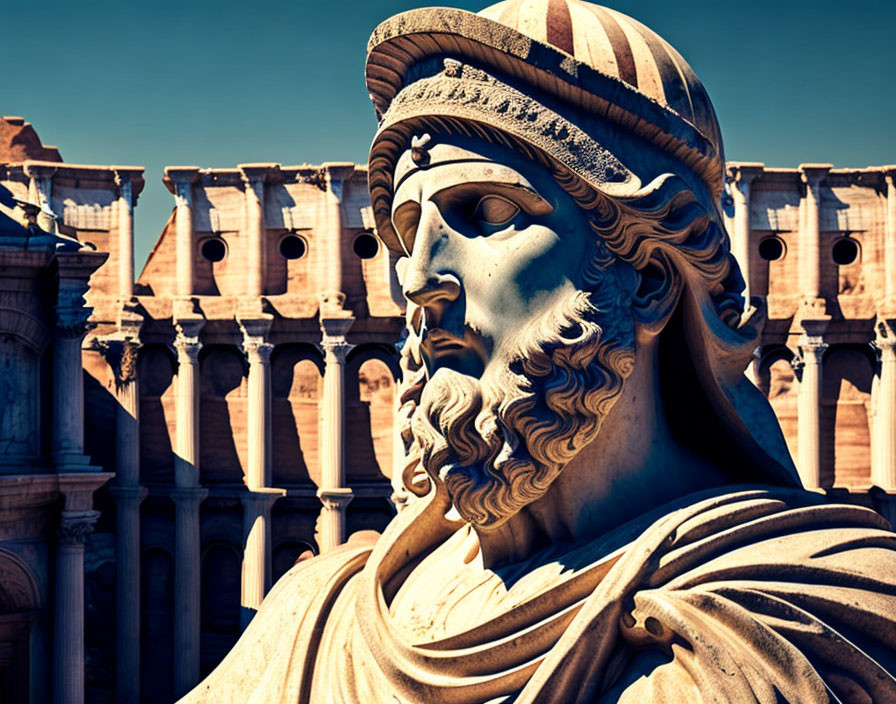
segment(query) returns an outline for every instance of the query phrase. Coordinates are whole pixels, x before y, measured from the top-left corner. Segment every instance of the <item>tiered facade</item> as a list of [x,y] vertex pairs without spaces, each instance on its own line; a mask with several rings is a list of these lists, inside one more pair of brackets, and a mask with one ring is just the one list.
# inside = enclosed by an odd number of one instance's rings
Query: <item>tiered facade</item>
[[[245,164],[233,169],[167,168],[164,181],[174,200],[173,212],[139,277],[133,275],[133,209],[143,185],[142,168],[69,166],[14,119],[0,122],[0,185],[18,200],[35,204],[40,227],[92,244],[105,260],[90,280],[91,327],[50,346],[57,324],[48,317],[35,341],[1,316],[5,364],[32,354],[31,368],[45,374],[41,394],[9,391],[41,437],[67,433],[74,452],[88,457],[99,484],[116,475],[95,497],[99,518],[85,542],[86,690],[90,701],[167,702],[190,688],[227,653],[271,586],[296,560],[332,548],[359,531],[383,529],[395,511],[389,501],[396,451],[392,428],[404,308],[388,252],[372,237],[365,168],[343,163],[294,166]],[[841,170],[818,164],[788,170],[732,162],[726,212],[733,245],[752,296],[766,297],[770,317],[751,373],[771,399],[806,485],[838,492],[892,516],[889,496],[896,491],[896,363],[892,325],[896,314],[896,168]],[[0,641],[31,644],[31,702],[48,692],[54,627],[80,629],[79,623],[58,624],[49,604],[77,596],[65,546],[53,536],[73,515],[57,508],[58,480],[48,480],[55,488],[39,502],[40,522],[27,534],[0,533],[0,549],[35,586],[33,603],[0,602]],[[21,490],[53,472],[50,449],[46,465],[6,461],[0,481]],[[36,283],[4,295],[0,315],[34,315]],[[16,422],[7,412],[0,437],[22,443]],[[76,367],[79,345],[84,376],[51,366],[64,350],[65,365]],[[12,526],[20,514],[3,505],[0,526]],[[15,639],[3,630],[6,617],[20,624]],[[63,686],[79,689],[75,662]],[[47,615],[42,622],[20,616],[38,609]],[[81,453],[77,416],[86,426]],[[10,580],[0,559],[3,587]],[[75,399],[82,381],[84,405]]]

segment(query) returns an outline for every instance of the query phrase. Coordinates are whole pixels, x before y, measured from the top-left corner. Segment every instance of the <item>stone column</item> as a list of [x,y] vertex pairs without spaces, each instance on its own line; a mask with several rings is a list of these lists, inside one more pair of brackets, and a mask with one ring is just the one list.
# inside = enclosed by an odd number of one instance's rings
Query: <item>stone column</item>
[[872,469],[872,484],[890,492],[896,492],[896,319],[879,318],[876,325],[876,334],[875,345],[880,351],[880,373],[877,391],[876,408],[874,465]]
[[750,191],[753,180],[762,174],[765,164],[757,163],[745,163],[730,166],[728,170],[731,184],[731,191],[734,203],[733,231],[731,235],[732,241],[732,251],[739,265],[746,287],[743,295],[748,307],[750,303],[751,289],[751,260],[753,256],[753,249],[750,242],[751,237],[750,220]]
[[819,330],[812,334],[804,334],[799,340],[801,375],[798,396],[798,470],[804,486],[808,489],[816,489],[821,487],[820,416],[821,411],[822,357],[827,346]]
[[803,164],[799,166],[801,177],[806,186],[804,200],[804,227],[800,239],[800,284],[805,302],[813,307],[823,307],[823,301],[820,302],[820,278],[821,258],[820,235],[821,199],[820,191],[821,185],[832,167],[830,164]]
[[106,254],[94,252],[57,252],[58,288],[56,307],[56,327],[54,331],[53,366],[53,390],[52,459],[58,471],[76,471],[89,470],[89,459],[84,454],[84,396],[81,347],[83,339],[90,326],[88,322],[92,309],[84,305],[84,296],[88,289],[88,277],[107,258]]
[[107,359],[115,372],[116,393],[118,401],[115,439],[116,443],[116,481],[108,490],[116,505],[116,618],[115,689],[117,702],[138,704],[140,696],[139,678],[140,672],[140,505],[148,490],[139,485],[139,398],[137,374],[137,359],[139,328],[139,323],[122,339],[106,341],[105,348]]
[[244,551],[241,586],[241,625],[243,629],[249,624],[261,605],[264,597],[271,586],[271,509],[277,498],[285,494],[283,490],[261,487],[242,495]]
[[54,615],[54,678],[53,682],[54,704],[80,704],[84,702],[84,665],[85,661],[84,630],[84,543],[100,514],[93,510],[63,511],[59,528],[59,537],[57,542]]
[[270,446],[271,440],[270,427],[271,401],[270,378],[270,357],[274,346],[265,340],[273,319],[269,316],[263,319],[244,320],[240,323],[243,334],[243,346],[249,365],[248,388],[248,462],[246,484],[252,490],[270,485],[271,476],[270,459]]
[[119,169],[115,170],[115,180],[118,188],[117,211],[118,249],[119,264],[118,269],[118,297],[124,301],[130,300],[133,295],[134,275],[134,263],[133,242],[134,238],[133,209],[136,200],[133,180],[140,177],[141,172]]
[[270,168],[266,165],[243,164],[238,167],[242,170],[245,198],[246,228],[248,243],[246,297],[255,298],[263,296],[266,252],[266,226],[264,212],[264,184]]
[[199,462],[199,363],[198,358],[202,345],[199,339],[199,333],[204,323],[203,319],[181,319],[176,325],[177,333],[174,343],[177,353],[178,370],[175,383],[176,395],[176,441],[174,465],[176,487],[192,487],[198,485]]
[[179,297],[188,297],[193,294],[195,277],[195,255],[192,207],[192,185],[198,178],[198,167],[167,167],[164,180],[175,196],[176,212],[175,220],[176,226],[176,292]]
[[320,550],[325,552],[343,543],[345,539],[345,511],[353,496],[351,490],[345,486],[344,445],[345,400],[344,395],[344,369],[346,357],[351,348],[344,336],[354,321],[354,317],[326,318],[321,320],[322,336],[321,346],[325,354],[325,365],[322,416],[321,449],[321,483],[318,493],[323,505],[320,517]]
[[241,622],[244,629],[260,607],[271,582],[271,552],[270,511],[273,504],[284,492],[271,488],[271,412],[270,361],[273,345],[264,341],[273,320],[268,316],[260,319],[248,319],[240,322],[244,337],[243,344],[249,363],[248,394],[248,462],[246,480],[248,494],[243,496],[244,549],[241,590]]
[[345,297],[342,291],[342,236],[343,224],[342,205],[344,182],[354,173],[354,163],[328,162],[323,165],[326,186],[325,193],[326,205],[323,231],[321,232],[325,248],[325,270],[324,283],[321,299],[322,316],[342,309]]
[[36,222],[43,230],[54,234],[58,232],[57,223],[57,217],[52,208],[52,181],[58,167],[42,164],[32,164],[26,164],[25,171],[30,178],[29,193],[30,200],[41,208]]
[[177,324],[175,344],[178,354],[178,371],[176,383],[176,418],[175,489],[171,495],[175,505],[175,584],[174,607],[174,687],[176,696],[182,696],[198,683],[200,659],[200,525],[199,505],[208,492],[199,486],[199,384],[198,355],[201,348],[199,333],[204,321],[200,319],[182,319]]

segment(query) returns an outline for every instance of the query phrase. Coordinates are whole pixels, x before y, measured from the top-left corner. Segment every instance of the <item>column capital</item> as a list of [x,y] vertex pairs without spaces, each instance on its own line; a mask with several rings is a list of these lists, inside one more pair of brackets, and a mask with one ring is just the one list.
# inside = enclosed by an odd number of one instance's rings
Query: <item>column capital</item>
[[264,183],[275,180],[281,168],[281,164],[277,163],[248,163],[238,165],[244,185],[248,186],[260,183]]
[[48,180],[54,178],[59,166],[42,162],[37,163],[26,161],[24,165],[25,174],[30,178],[37,180]]
[[250,365],[259,363],[262,364],[268,364],[275,346],[271,343],[265,341],[264,338],[248,337],[244,337],[242,345],[245,354]]
[[803,364],[807,363],[807,357],[815,363],[820,363],[822,357],[828,346],[823,336],[819,335],[813,335],[803,334],[799,340],[799,348],[801,355]]
[[355,320],[352,316],[342,318],[321,318],[320,323],[322,334],[320,348],[327,354],[331,353],[337,357],[339,361],[344,363],[346,356],[354,346],[345,340],[345,335],[351,327]]
[[744,184],[748,185],[756,178],[764,174],[765,164],[760,162],[730,162],[727,166],[726,173],[728,180],[733,183],[740,185]]
[[63,511],[60,518],[60,524],[58,530],[59,543],[66,545],[83,545],[89,533],[93,531],[97,520],[100,516],[100,512],[95,510],[83,510],[79,511]]
[[176,333],[173,345],[180,355],[182,353],[189,356],[194,360],[198,359],[198,355],[202,347],[199,335],[206,320],[200,318],[198,319],[184,319],[178,320],[175,324]]
[[273,344],[269,343],[266,339],[273,321],[273,316],[267,315],[265,317],[239,320],[239,326],[242,333],[242,349],[251,365],[254,361],[264,364],[268,363],[274,348]]
[[199,180],[199,167],[188,166],[190,167],[166,167],[163,178],[163,182],[169,190],[175,197],[176,206],[181,207],[190,206],[192,201],[192,184]]
[[136,205],[138,196],[142,191],[145,184],[144,173],[143,167],[137,167],[113,166],[115,183],[117,188],[117,197],[126,199],[132,207]]
[[344,182],[350,179],[354,172],[356,165],[352,162],[326,162],[321,166],[325,175],[327,189],[335,195],[341,202],[342,196],[342,187]]
[[330,488],[326,489],[318,489],[317,494],[318,498],[326,509],[342,511],[348,506],[354,497],[353,491],[349,488]]
[[813,188],[817,187],[827,176],[831,169],[833,169],[833,164],[825,164],[805,163],[798,166],[800,172],[802,182]]
[[84,296],[90,288],[86,279],[60,278],[58,288],[56,307],[56,329],[63,337],[76,339],[84,336],[91,327],[89,320],[94,308],[87,307]]
[[116,382],[120,385],[125,385],[135,380],[137,375],[137,360],[138,352],[142,344],[138,338],[128,335],[114,335],[101,338],[95,338],[92,342],[92,348],[100,352],[115,374]]
[[872,345],[882,352],[886,351],[891,352],[896,348],[896,319],[890,317],[878,316],[875,326],[875,338]]
[[191,184],[199,180],[199,166],[170,166],[165,168],[163,178],[163,182],[170,188],[172,184]]

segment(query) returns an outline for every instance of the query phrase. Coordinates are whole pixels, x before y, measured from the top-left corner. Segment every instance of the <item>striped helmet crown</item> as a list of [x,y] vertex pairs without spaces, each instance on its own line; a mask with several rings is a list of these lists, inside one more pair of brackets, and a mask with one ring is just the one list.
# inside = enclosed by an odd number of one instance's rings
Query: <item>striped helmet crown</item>
[[678,52],[655,32],[634,19],[614,10],[580,0],[506,0],[479,11],[479,15],[511,28],[539,42],[553,46],[605,76],[617,79],[678,116],[704,136],[720,159],[723,152],[719,127],[713,107],[702,84],[694,72]]

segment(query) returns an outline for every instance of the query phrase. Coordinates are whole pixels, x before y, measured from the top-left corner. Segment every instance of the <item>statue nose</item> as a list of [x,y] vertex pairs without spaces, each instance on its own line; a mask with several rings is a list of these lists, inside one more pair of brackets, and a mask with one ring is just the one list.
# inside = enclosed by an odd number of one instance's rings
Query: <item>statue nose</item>
[[422,307],[430,307],[438,303],[449,303],[455,300],[460,296],[461,288],[459,279],[452,274],[448,273],[426,275],[425,273],[419,272],[409,272],[403,288],[403,292],[407,299]]

